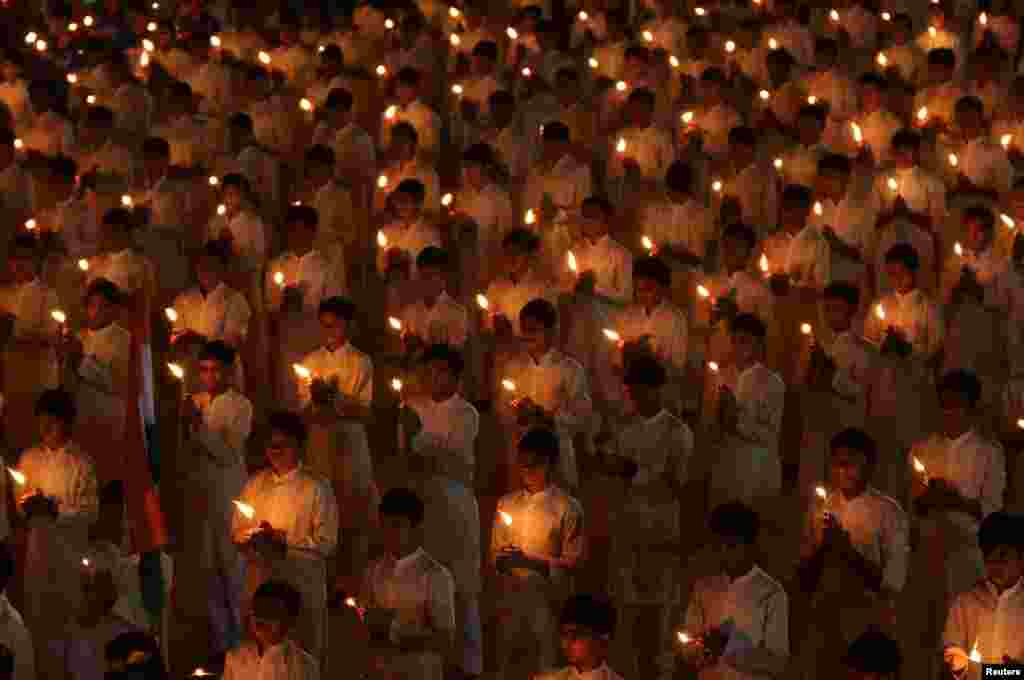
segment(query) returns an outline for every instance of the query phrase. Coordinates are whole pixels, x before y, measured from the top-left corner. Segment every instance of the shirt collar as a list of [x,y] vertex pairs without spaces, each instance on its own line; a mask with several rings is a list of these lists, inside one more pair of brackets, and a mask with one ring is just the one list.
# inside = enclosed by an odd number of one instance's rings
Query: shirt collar
[[648,425],[652,425],[669,416],[669,412],[663,407],[658,413],[653,416],[649,418],[645,419],[644,423]]
[[300,462],[294,469],[283,475],[278,475],[271,467],[270,471],[271,477],[274,482],[278,484],[294,480],[299,474],[303,466],[300,460]]
[[571,673],[571,677],[575,680],[596,680],[605,676],[608,670],[607,663],[603,662],[601,665],[590,671],[582,672],[570,665]]

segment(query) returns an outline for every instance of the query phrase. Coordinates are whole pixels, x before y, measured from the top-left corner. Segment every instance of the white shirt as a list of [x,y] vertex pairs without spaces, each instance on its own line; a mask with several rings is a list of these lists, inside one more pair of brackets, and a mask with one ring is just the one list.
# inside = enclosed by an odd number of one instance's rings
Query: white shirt
[[[907,168],[892,168],[879,171],[876,176],[874,186],[875,195],[881,197],[883,206],[891,208],[897,196],[901,196],[912,211],[926,215],[932,219],[934,225],[941,225],[946,216],[946,187],[941,179],[918,165]],[[895,180],[897,185],[895,191],[890,185],[890,179]]]
[[267,229],[262,219],[255,213],[244,208],[232,218],[217,216],[209,223],[208,234],[209,238],[216,240],[220,237],[222,230],[226,229],[231,233],[233,250],[244,262],[251,269],[257,269],[265,262],[267,251]]
[[465,345],[469,330],[469,316],[466,308],[451,298],[446,292],[442,292],[430,307],[422,299],[404,308],[401,315],[407,331],[429,344],[446,344],[460,348]]
[[14,654],[14,680],[35,680],[36,675],[33,640],[31,635],[25,624],[21,615],[10,602],[5,593],[0,598],[0,642]]
[[245,641],[239,646],[228,651],[224,669],[224,680],[319,680],[320,674],[317,660],[291,639],[265,650],[261,657],[255,641]]
[[729,679],[742,680],[755,677],[736,670],[733,663],[742,661],[745,656],[757,648],[765,648],[784,658],[789,656],[788,597],[782,585],[755,565],[750,572],[732,581],[724,574],[701,579],[695,584],[685,617],[688,634],[692,636],[700,635],[718,627],[728,638],[724,653],[716,666],[701,673],[702,678],[721,677]]
[[976,646],[985,663],[1001,663],[1004,655],[1019,661],[1024,657],[1024,638],[1019,634],[1024,628],[1024,587],[1021,582],[999,594],[989,581],[983,580],[973,589],[957,595],[948,613],[943,636],[944,647],[958,647],[967,654]]
[[712,216],[705,206],[695,200],[690,199],[683,203],[676,203],[666,199],[646,203],[641,209],[639,220],[639,230],[641,234],[648,237],[659,247],[672,247],[683,248],[700,257],[704,256],[707,243],[712,238],[713,230]]
[[522,203],[526,208],[539,209],[544,203],[544,196],[548,195],[556,208],[567,211],[575,211],[579,209],[583,200],[592,195],[593,187],[590,169],[586,165],[579,163],[570,155],[565,155],[550,168],[538,164],[533,165],[528,173],[523,191]]
[[326,145],[334,151],[336,160],[340,164],[352,167],[361,167],[367,169],[375,167],[377,163],[377,154],[372,139],[368,133],[354,123],[350,123],[339,129],[335,129],[322,122],[317,127],[313,136],[313,143]]
[[437,113],[425,103],[416,100],[405,106],[396,105],[396,110],[393,118],[383,117],[380,135],[380,148],[385,149],[390,146],[393,126],[401,122],[409,123],[418,132],[418,150],[433,155],[437,153],[439,149],[441,126],[441,120]]
[[632,342],[648,336],[651,348],[657,357],[675,372],[679,372],[687,366],[688,352],[688,322],[684,312],[666,300],[650,310],[638,304],[630,305],[620,312],[615,322],[615,329],[625,342]]
[[29,282],[0,291],[0,309],[15,316],[14,337],[24,337],[31,334],[53,337],[59,325],[51,318],[51,311],[60,307],[57,292],[37,278]]
[[[554,415],[557,424],[569,430],[579,429],[591,415],[593,406],[587,385],[587,377],[583,368],[577,361],[553,348],[538,361],[524,353],[511,358],[505,366],[506,374],[499,379],[511,379],[517,387],[515,398],[528,397],[539,406]],[[503,389],[499,387],[499,393],[504,393]]]
[[491,312],[496,315],[501,315],[508,319],[517,334],[521,332],[519,321],[519,316],[523,307],[534,299],[545,299],[553,303],[555,302],[555,286],[534,270],[530,268],[521,280],[514,281],[506,276],[502,276],[491,282],[486,292]]
[[333,552],[337,544],[339,518],[337,504],[329,482],[304,469],[301,465],[280,477],[271,467],[253,475],[242,492],[241,500],[255,509],[254,519],[247,519],[238,512],[234,512],[233,531],[236,542],[242,542],[248,538],[248,532],[266,521],[273,529],[285,532],[290,554],[327,559]]
[[380,229],[378,235],[383,234],[387,241],[387,246],[383,248],[378,247],[378,270],[383,272],[386,268],[387,251],[397,249],[406,253],[410,259],[412,271],[416,271],[415,262],[420,252],[428,246],[441,247],[442,241],[440,232],[436,225],[426,219],[421,218],[408,225],[392,223]]
[[[596,241],[584,239],[574,244],[572,251],[576,259],[579,273],[593,271],[595,275],[595,292],[625,305],[632,299],[632,274],[633,256],[628,250],[606,234]],[[569,273],[571,286],[575,284],[576,278]]]
[[23,453],[19,461],[18,470],[27,477],[25,486],[13,490],[16,496],[27,490],[40,489],[44,495],[57,501],[58,522],[62,524],[74,524],[84,528],[92,524],[99,516],[98,482],[91,458],[74,443],[70,442],[57,451],[37,446]]
[[83,349],[83,358],[79,366],[79,377],[92,386],[112,394],[120,385],[120,380],[128,375],[131,352],[131,333],[116,322],[114,322],[101,329],[83,331],[82,339]]
[[[674,159],[674,140],[668,132],[652,125],[645,128],[625,128],[608,142],[614,159],[629,158],[636,162],[644,179],[659,182],[663,180],[668,166]],[[615,177],[623,175],[622,162],[612,162],[610,170],[611,177]],[[616,148],[620,140],[626,141],[626,149],[624,153],[619,153]]]
[[202,413],[202,425],[197,435],[199,440],[210,454],[216,457],[220,466],[231,467],[244,474],[245,458],[245,445],[252,431],[253,413],[253,406],[249,399],[234,389],[230,389],[212,399]]
[[[941,348],[945,332],[941,310],[921,289],[915,289],[904,295],[894,291],[873,305],[865,323],[865,337],[875,343],[880,343],[884,337],[886,328],[890,326],[902,332],[912,346],[914,353],[923,358],[929,358],[935,355]],[[879,319],[877,313],[879,303],[884,308],[885,320]]]
[[[279,309],[283,301],[282,291],[284,287],[298,287],[303,293],[303,308],[308,311],[316,311],[323,300],[343,295],[347,289],[344,269],[336,266],[318,250],[311,250],[300,257],[292,252],[285,252],[270,262],[266,269],[265,293],[268,304],[272,309]],[[279,271],[284,277],[283,287],[274,280]]]
[[[340,393],[364,406],[369,407],[372,401],[373,383],[373,365],[370,357],[357,349],[348,342],[333,352],[326,347],[321,347],[303,358],[303,365],[311,371],[314,378],[321,378],[330,382],[336,382]],[[300,385],[300,397],[304,405],[310,401],[310,389],[304,385]]]
[[731,296],[737,305],[740,312],[753,314],[766,323],[773,318],[772,313],[774,305],[774,299],[770,290],[761,277],[746,271],[740,270],[727,277],[723,274],[716,275],[707,286],[713,298],[717,299],[726,296]]
[[475,445],[480,426],[480,416],[476,409],[460,395],[456,394],[444,401],[439,402],[429,398],[412,398],[406,403],[419,417],[422,428],[412,442],[412,449],[417,452],[427,449],[441,450],[455,455],[472,476],[475,466]]
[[198,286],[181,293],[174,299],[173,306],[178,316],[173,325],[173,332],[190,330],[210,340],[226,340],[233,344],[244,340],[247,335],[248,326],[252,313],[244,295],[230,288],[222,282],[218,287],[204,296],[201,290]]

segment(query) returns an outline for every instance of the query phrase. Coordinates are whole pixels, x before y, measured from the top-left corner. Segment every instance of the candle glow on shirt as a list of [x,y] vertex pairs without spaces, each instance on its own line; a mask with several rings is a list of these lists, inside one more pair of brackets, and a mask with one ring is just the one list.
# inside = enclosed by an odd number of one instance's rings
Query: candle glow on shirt
[[510,527],[513,523],[513,519],[511,515],[504,511],[499,511],[499,515],[502,521],[506,526]]
[[515,392],[517,388],[516,383],[509,379],[503,379],[501,383],[503,389],[509,392]]
[[620,334],[616,330],[606,328],[602,331],[605,337],[610,341],[614,343],[619,343],[622,339]]
[[478,293],[475,297],[476,304],[483,310],[488,310],[490,305],[488,298],[484,295]]
[[569,270],[574,273],[578,273],[578,265],[577,260],[573,252],[569,251],[567,254],[567,265]]

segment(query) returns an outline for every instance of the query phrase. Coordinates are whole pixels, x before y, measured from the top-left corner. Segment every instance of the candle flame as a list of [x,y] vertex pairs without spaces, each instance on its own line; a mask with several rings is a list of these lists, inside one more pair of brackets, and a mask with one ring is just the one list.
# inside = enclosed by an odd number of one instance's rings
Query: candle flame
[[781,158],[775,158],[773,162],[773,166],[777,171],[782,170],[784,163],[783,159]]
[[234,499],[233,503],[238,510],[242,515],[248,519],[253,519],[255,514],[255,509],[250,505],[240,501]]
[[225,204],[219,204],[217,207],[217,215],[222,217],[226,215],[227,211],[227,208]]
[[769,49],[773,51],[779,49],[779,44],[776,38],[770,38],[768,42]]
[[258,54],[258,60],[264,65],[270,65],[272,60],[270,54],[264,51],[260,51]]
[[616,83],[615,87],[618,92],[625,92],[628,88],[628,82],[621,80]]
[[969,661],[976,663],[982,663],[982,657],[978,648],[977,641],[976,641],[969,655]]
[[818,100],[817,96],[812,95],[807,97],[807,103],[812,106],[817,104]]
[[155,52],[155,43],[149,39],[145,39],[142,41],[142,45],[145,52],[150,53]]
[[850,125],[853,137],[855,142],[859,144],[863,143],[863,135],[861,127],[857,123],[851,122]]
[[216,35],[210,37],[210,46],[214,48],[220,48],[222,44],[220,37]]
[[397,378],[393,378],[390,382],[391,389],[397,393],[401,393],[403,388],[403,381]]
[[1001,136],[1000,143],[1004,150],[1008,150],[1013,140],[1013,134],[1005,134]]
[[59,324],[65,324],[67,320],[66,314],[62,310],[56,309],[51,312],[51,318]]
[[736,49],[736,44],[733,40],[728,40],[725,44],[725,51],[730,54],[734,53]]
[[883,21],[887,22],[891,22],[892,18],[892,14],[890,12],[886,11],[881,13],[881,17]]
[[488,299],[485,295],[481,294],[477,294],[475,299],[477,304],[480,308],[484,310],[488,310],[490,304]]
[[450,207],[453,203],[454,199],[454,195],[451,193],[447,193],[442,197],[441,202],[442,206],[446,207]]
[[123,207],[130,208],[133,206],[133,198],[129,195],[126,194],[121,196],[121,204]]
[[385,113],[385,118],[389,120],[394,119],[397,114],[398,110],[397,105],[391,105],[386,108]]
[[924,474],[926,469],[923,463],[916,457],[914,457],[913,460],[914,469],[919,473]]
[[579,20],[585,22],[589,20],[589,16],[586,11],[580,11],[577,16]]
[[1021,429],[1024,429],[1024,419],[1018,419],[1017,422],[1017,427]]
[[66,77],[67,82],[72,85],[77,84],[78,80],[77,74],[73,73],[69,73]]
[[39,39],[41,40],[36,41],[35,47],[37,51],[41,52],[45,52],[48,48],[48,44],[45,40]]
[[628,147],[626,140],[620,137],[616,145],[616,151],[621,154],[625,153]]
[[167,367],[171,373],[175,378],[179,380],[183,380],[185,375],[185,370],[179,364],[175,363],[168,363]]
[[211,676],[214,674],[209,672],[202,668],[197,668],[192,675],[194,677],[204,677]]
[[644,235],[641,239],[641,243],[644,249],[648,251],[653,251],[655,246],[653,241],[649,236]]
[[685,645],[690,644],[693,640],[687,633],[683,632],[677,632],[677,638],[679,642]]
[[396,331],[401,331],[403,326],[401,320],[392,316],[388,318],[388,323],[391,328]]
[[929,115],[929,111],[927,106],[923,106],[917,111],[917,116],[918,120],[922,122],[926,121]]
[[377,180],[377,185],[379,189],[383,189],[387,187],[389,182],[387,175],[380,175]]
[[831,20],[835,22],[837,22],[840,20],[840,16],[839,12],[835,9],[832,9],[829,15]]
[[681,118],[682,122],[688,125],[692,123],[694,119],[694,115],[695,115],[693,111],[687,111],[681,114]]
[[29,219],[24,223],[25,229],[31,231],[36,228],[37,224],[36,219]]
[[383,231],[378,231],[377,238],[377,243],[379,247],[384,248],[388,247],[388,240],[386,236]]
[[83,22],[86,27],[92,27],[94,23],[94,19],[92,15],[88,15],[84,17]]
[[218,177],[214,175],[211,175],[208,180],[209,185],[215,187],[219,185],[220,181]]
[[518,39],[519,35],[517,30],[511,26],[506,29],[506,34],[508,38],[514,41]]
[[672,68],[677,69],[682,65],[678,57],[672,54],[669,58],[669,63]]
[[612,329],[606,329],[603,329],[603,333],[608,340],[615,343],[621,342],[621,337],[619,333]]
[[312,112],[314,107],[312,101],[307,98],[302,98],[299,103],[300,109],[306,112]]
[[453,34],[450,35],[449,41],[452,46],[457,47],[461,44],[461,40],[458,34]]
[[20,486],[24,486],[27,480],[25,475],[19,471],[13,468],[7,467],[8,472],[14,481]]
[[820,485],[815,488],[815,493],[817,497],[823,500],[827,500],[828,495],[826,489]]
[[958,157],[955,153],[950,153],[947,159],[951,167],[955,168],[958,167],[959,161]]
[[894,177],[890,177],[887,181],[888,188],[892,191],[895,192],[899,190],[899,183]]
[[280,287],[284,287],[286,279],[284,273],[279,271],[274,274],[273,279],[275,284]]
[[375,70],[376,74],[380,77],[385,77],[388,73],[387,67],[383,64],[379,64]]
[[936,27],[933,26],[929,26],[928,30],[930,37],[931,37],[933,38],[937,36],[937,31]]
[[156,22],[148,22],[147,25],[147,32],[156,32],[158,28],[158,26]]
[[596,69],[599,67],[599,63],[597,59],[595,58],[589,58],[588,60],[588,64],[591,69]]
[[771,97],[771,93],[765,89],[761,89],[758,94],[759,98],[763,101],[768,101]]
[[18,138],[16,138],[14,142],[14,148],[19,151],[23,150],[24,148],[24,143],[22,139]]
[[766,274],[769,270],[769,262],[766,254],[762,253],[762,254],[759,260],[759,269]]
[[887,55],[883,52],[879,52],[876,57],[876,63],[884,68],[888,66],[888,59]]
[[393,30],[395,27],[395,20],[389,18],[385,20],[385,28],[388,30]]
[[695,7],[694,13],[695,11],[696,16],[702,17],[706,16],[706,9],[698,6],[699,7]]
[[696,290],[698,294],[701,298],[705,298],[705,299],[710,297],[710,291],[703,285],[698,285]]
[[811,323],[802,323],[800,329],[802,334],[808,336],[812,334],[813,329]]
[[875,311],[876,317],[880,320],[884,321],[886,318],[886,314],[883,306],[880,302],[876,307]]
[[173,323],[178,321],[179,316],[175,309],[171,307],[168,307],[164,310],[166,318]]
[[454,84],[451,89],[452,93],[458,96],[460,96],[463,94],[464,90],[463,86],[460,84]]
[[345,599],[345,605],[351,608],[357,608],[357,602],[355,598],[353,597],[349,597]]
[[986,12],[982,12],[979,16],[979,22],[982,26],[986,26],[988,23],[988,16]]
[[642,36],[645,42],[653,42],[654,36],[652,32],[646,30],[642,32]]
[[25,37],[25,44],[30,45],[34,43],[38,38],[38,34],[34,32],[28,32]]
[[82,258],[78,260],[78,266],[81,271],[85,272],[89,271],[90,265],[87,259]]
[[511,526],[513,522],[512,516],[508,513],[504,511],[499,511],[499,514],[503,523],[507,526]]
[[449,8],[448,13],[451,18],[459,18],[461,15],[461,11],[457,8],[453,6]]
[[1008,215],[1004,213],[1000,213],[1000,219],[1007,228],[1011,230],[1015,228],[1015,221]]
[[960,242],[956,242],[954,245],[954,253],[959,257],[963,257],[964,253],[964,250]]
[[516,383],[509,379],[503,379],[501,383],[503,389],[509,392],[515,392],[517,388]]
[[578,273],[578,265],[577,260],[573,252],[569,251],[567,254],[567,263],[568,269],[574,273]]
[[712,184],[712,190],[716,193],[721,193],[724,186],[722,180],[715,180]]
[[536,221],[536,215],[534,209],[528,209],[524,215],[524,225],[533,225]]
[[712,373],[718,373],[720,369],[718,363],[713,361],[708,362],[708,367]]
[[293,363],[292,368],[297,377],[304,380],[309,380],[312,376],[312,372],[307,368],[301,364]]

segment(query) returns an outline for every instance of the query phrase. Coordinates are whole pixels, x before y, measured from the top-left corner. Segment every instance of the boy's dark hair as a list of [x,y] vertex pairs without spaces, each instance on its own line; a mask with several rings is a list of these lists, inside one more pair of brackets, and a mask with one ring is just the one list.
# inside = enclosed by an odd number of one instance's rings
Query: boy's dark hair
[[920,149],[921,143],[921,137],[916,131],[908,129],[901,129],[892,135],[891,146],[894,150],[903,150],[916,151]]
[[663,387],[667,381],[667,373],[665,368],[657,358],[646,354],[641,354],[630,359],[626,364],[623,379],[623,383],[630,386],[643,386],[655,388]]
[[270,431],[275,431],[280,432],[296,440],[300,447],[303,447],[308,437],[308,430],[301,416],[296,413],[284,410],[272,412],[268,417],[268,423]]
[[739,501],[732,501],[717,506],[711,513],[709,520],[709,528],[716,535],[720,537],[738,538],[748,545],[752,545],[756,543],[760,528],[760,520],[757,512]]
[[949,48],[936,48],[929,50],[927,57],[927,61],[929,65],[937,65],[951,67],[955,67],[956,63],[956,56],[954,51]]
[[752,128],[745,126],[736,126],[731,129],[728,135],[728,140],[729,144],[740,144],[744,146],[756,147],[757,134]]
[[1013,515],[1004,511],[999,511],[989,514],[981,523],[977,534],[978,543],[983,555],[987,556],[1000,546],[1007,546],[1019,551],[1024,549],[1024,523],[1019,515]]
[[234,365],[236,350],[222,340],[216,340],[205,343],[200,352],[198,357],[200,361],[216,361],[227,367]]
[[856,639],[849,647],[843,658],[843,664],[856,671],[881,675],[889,675],[898,674],[902,663],[902,656],[898,643],[881,631],[875,630],[869,630]]
[[396,188],[395,193],[403,194],[412,198],[418,205],[422,205],[425,199],[425,187],[423,183],[416,179],[403,179]]
[[259,586],[253,595],[252,606],[255,614],[257,610],[262,610],[261,603],[270,600],[274,600],[283,604],[289,619],[289,623],[294,623],[302,612],[302,597],[299,591],[287,582],[276,580],[270,580]]
[[438,343],[432,345],[427,348],[422,358],[424,364],[434,361],[443,361],[447,363],[450,371],[455,375],[459,376],[463,373],[465,366],[465,361],[460,351],[451,345]]
[[393,488],[382,497],[379,507],[379,515],[384,516],[396,516],[405,517],[409,519],[413,527],[419,526],[423,521],[425,510],[423,502],[415,492],[407,488]]
[[107,279],[103,278],[97,278],[87,287],[86,294],[86,299],[90,298],[95,295],[99,295],[108,301],[110,304],[117,305],[121,304],[122,295],[120,290],[114,283]]
[[526,432],[519,440],[517,450],[522,453],[527,453],[534,461],[542,461],[545,465],[552,466],[559,460],[560,449],[558,436],[551,429],[540,427],[535,427]]
[[293,205],[288,207],[286,212],[285,219],[287,225],[298,224],[314,230],[318,227],[319,219],[317,210],[311,206],[303,204],[304,205]]
[[333,168],[335,164],[336,160],[334,151],[329,147],[321,144],[317,144],[309,148],[305,154],[305,162],[307,165],[312,164],[324,165]]
[[986,206],[981,204],[975,204],[968,207],[963,216],[964,221],[971,220],[977,221],[987,232],[991,232],[994,228],[995,224],[995,215],[993,211]]
[[77,415],[77,409],[74,398],[68,391],[59,388],[45,390],[37,399],[34,411],[35,415],[48,415],[57,418],[67,426],[71,426]]
[[920,263],[919,255],[914,247],[906,243],[899,243],[890,248],[886,253],[884,259],[885,263],[899,263],[903,265],[910,271],[915,272],[919,269]]
[[614,208],[609,200],[603,196],[597,195],[592,195],[585,198],[581,203],[581,210],[586,207],[595,207],[601,210],[604,216],[608,217],[614,214]]
[[421,81],[421,73],[416,69],[408,66],[400,69],[396,75],[396,80],[398,84],[414,87],[418,87]]
[[540,245],[540,238],[534,233],[527,229],[519,227],[511,230],[506,233],[502,240],[502,246],[504,250],[511,247],[521,248],[526,252],[531,254],[536,252]]
[[482,40],[474,46],[470,56],[476,57],[480,57],[494,61],[497,61],[498,57],[498,46],[492,41],[486,40]]
[[543,141],[548,142],[563,142],[568,143],[570,140],[570,130],[565,124],[559,121],[552,121],[544,124],[542,136]]
[[847,428],[834,435],[830,443],[830,451],[833,452],[844,448],[863,453],[869,466],[873,468],[877,461],[877,446],[873,438],[862,430],[855,428]]
[[667,187],[671,190],[688,194],[692,192],[694,179],[692,166],[688,163],[684,161],[674,161],[669,167],[666,172],[665,181]]
[[783,205],[798,205],[806,209],[811,203],[811,192],[809,188],[803,185],[795,184],[789,184],[783,189],[782,200]]
[[852,166],[849,159],[841,154],[828,154],[819,161],[817,170],[819,174],[826,173],[832,173],[846,175],[850,175]]
[[559,621],[561,626],[572,625],[578,626],[588,629],[598,636],[604,638],[609,638],[614,635],[617,624],[617,613],[615,608],[609,600],[602,596],[587,594],[578,594],[569,598],[562,607]]
[[354,98],[350,91],[344,88],[334,88],[329,93],[324,104],[324,108],[334,111],[348,112],[352,110],[354,103]]
[[847,282],[836,282],[830,284],[824,289],[823,293],[824,299],[839,299],[843,300],[850,305],[855,308],[859,305],[860,297],[860,291],[857,286]]
[[474,164],[486,167],[491,166],[495,164],[495,158],[493,149],[485,143],[476,143],[467,148],[462,157],[463,164]]
[[407,122],[403,121],[394,125],[391,129],[391,135],[392,143],[401,138],[415,145],[419,145],[419,133],[413,125]]
[[322,301],[318,307],[318,316],[329,313],[349,322],[354,319],[356,310],[355,304],[347,298],[340,296],[335,296]]
[[15,561],[14,556],[9,546],[5,542],[0,544],[0,593],[6,592],[8,586],[15,573]]
[[734,334],[737,333],[745,333],[763,341],[767,334],[766,324],[754,314],[746,313],[740,313],[734,317],[730,325],[730,332]]
[[956,369],[943,374],[937,386],[937,391],[940,395],[946,392],[953,392],[961,395],[967,399],[969,406],[976,406],[981,397],[982,387],[981,382],[974,372],[964,369]]
[[435,246],[428,246],[419,252],[419,254],[416,259],[416,265],[418,269],[429,268],[436,268],[445,271],[449,271],[451,264],[451,258],[447,250],[443,248]]
[[654,280],[660,285],[667,288],[671,286],[672,274],[671,270],[667,264],[658,257],[649,256],[645,257],[637,258],[634,263],[633,276],[634,280],[641,278],[646,279]]
[[748,249],[753,250],[758,241],[757,235],[754,229],[749,225],[739,222],[734,222],[725,227],[722,236],[723,240],[729,238],[743,241],[748,247]]
[[168,141],[160,137],[149,137],[144,141],[142,149],[144,157],[149,158],[153,158],[166,159],[170,157],[171,150]]
[[556,309],[553,304],[544,299],[539,298],[531,301],[524,306],[520,312],[520,322],[525,319],[532,319],[540,322],[545,329],[550,330],[556,327],[558,318]]

